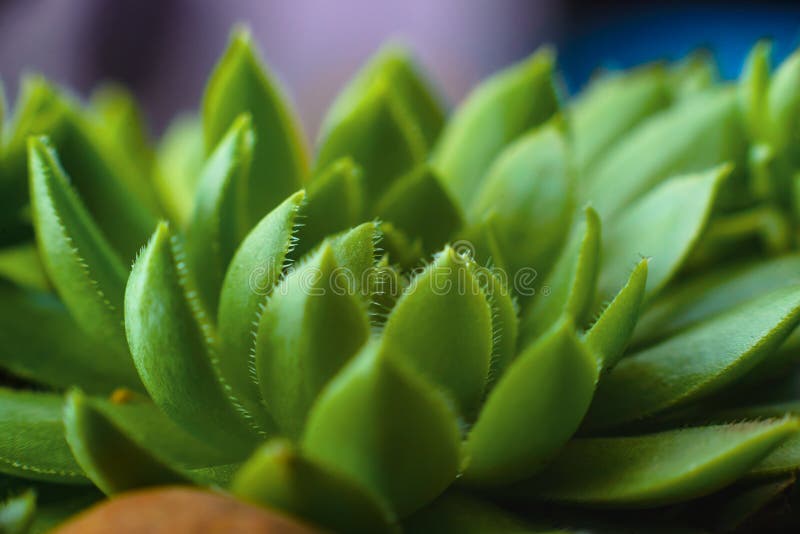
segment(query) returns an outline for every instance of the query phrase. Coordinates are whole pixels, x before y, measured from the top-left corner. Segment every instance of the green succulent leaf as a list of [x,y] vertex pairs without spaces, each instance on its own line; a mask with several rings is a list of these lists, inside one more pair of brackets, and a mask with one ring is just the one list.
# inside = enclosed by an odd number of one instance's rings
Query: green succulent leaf
[[489,170],[470,210],[472,222],[493,214],[493,225],[504,260],[513,275],[522,268],[533,268],[539,272],[547,272],[552,265],[568,230],[573,212],[573,205],[570,193],[571,178],[567,162],[567,145],[558,120],[515,141],[500,154]]
[[800,255],[792,254],[781,257],[719,268],[696,276],[674,287],[655,300],[642,315],[636,327],[633,344],[644,345],[665,338],[741,304],[751,299],[780,288],[790,286],[800,282]]
[[562,320],[539,340],[525,348],[510,366],[491,392],[466,442],[467,467],[464,472],[464,480],[471,484],[501,484],[515,482],[529,477],[545,466],[577,429],[591,402],[598,376],[597,362],[578,338],[571,320]]
[[322,242],[325,237],[351,228],[363,220],[363,214],[366,210],[363,186],[363,171],[351,158],[347,157],[335,161],[308,186],[306,199],[302,212],[302,221],[297,232],[297,240],[292,256],[298,259]]
[[254,150],[254,137],[250,115],[242,115],[235,120],[230,129],[216,147],[206,163],[199,181],[194,209],[186,234],[186,259],[197,286],[199,297],[210,314],[216,317],[219,301],[219,295],[226,269],[238,246],[249,230],[245,207],[249,194],[247,181]]
[[0,367],[32,382],[61,389],[76,385],[94,393],[108,393],[117,387],[126,387],[142,391],[142,386],[137,374],[130,372],[129,366],[120,366],[119,362],[107,357],[77,326],[62,303],[50,293],[23,289],[7,283],[0,283],[0,363]]
[[61,417],[63,400],[59,394],[17,391],[0,388],[0,473],[33,480],[74,485],[84,485],[89,483],[83,472],[72,456],[63,435]]
[[477,272],[492,313],[492,351],[488,378],[487,391],[493,387],[494,383],[500,378],[517,354],[517,346],[519,334],[519,322],[517,306],[509,286],[510,281],[504,276],[502,271],[490,268],[480,268]]
[[707,50],[700,49],[691,53],[684,58],[670,65],[668,80],[673,100],[683,100],[704,92],[712,87],[719,77],[718,67],[715,61],[714,55]]
[[400,298],[387,320],[383,334],[383,344],[392,347],[386,357],[400,357],[432,382],[444,388],[465,416],[472,417],[485,391],[491,361],[493,330],[491,309],[473,261],[467,256],[460,255],[448,246],[425,270],[412,280],[411,285]]
[[621,73],[610,73],[591,83],[572,105],[569,111],[572,125],[574,158],[579,169],[583,171],[588,169],[621,138],[648,117],[666,107],[670,101],[666,73],[663,65],[655,64]]
[[633,437],[575,439],[569,442],[546,470],[537,477],[521,484],[512,491],[554,501],[595,506],[646,507],[679,502],[705,495],[726,486],[745,473],[800,428],[794,418],[727,425],[691,428]]
[[699,172],[727,161],[741,162],[744,149],[735,92],[723,89],[703,92],[688,98],[660,113],[654,115],[628,134],[599,161],[585,180],[581,200],[590,202],[604,220],[613,216],[668,178],[680,174]]
[[196,116],[181,116],[174,120],[163,135],[156,152],[156,166],[153,178],[153,186],[159,202],[166,216],[179,228],[184,228],[188,225],[194,206],[197,185],[202,172],[205,151],[202,125]]
[[608,369],[614,366],[623,355],[634,331],[645,294],[647,282],[649,261],[643,258],[632,271],[627,282],[620,290],[614,298],[605,308],[592,326],[586,333],[584,341],[596,358],[601,369]]
[[608,298],[624,282],[619,278],[626,273],[632,263],[643,256],[652,257],[647,283],[647,298],[651,297],[663,288],[677,273],[700,238],[707,225],[717,196],[724,181],[731,171],[730,165],[723,165],[702,173],[676,177],[665,182],[634,203],[607,224],[602,253],[603,261],[598,284],[601,298]]
[[287,441],[273,440],[259,448],[241,468],[234,479],[231,490],[239,498],[273,509],[280,510],[292,515],[302,517],[319,526],[336,532],[367,533],[392,532],[396,530],[391,515],[382,503],[354,482],[336,472],[307,459]]
[[178,245],[176,236],[172,235],[166,223],[161,223],[146,247],[134,263],[125,294],[125,326],[133,360],[147,390],[154,401],[164,412],[190,433],[224,452],[229,453],[232,459],[240,459],[249,452],[255,436],[246,429],[242,408],[230,394],[228,384],[221,381],[217,373],[218,357],[215,350],[215,332],[198,308],[195,295],[187,293],[186,273],[181,271],[176,256]]
[[66,440],[77,462],[95,485],[108,495],[138,488],[161,485],[190,483],[189,479],[137,444],[121,429],[112,422],[100,411],[94,408],[87,398],[78,391],[73,391],[68,394],[64,411],[64,425]]
[[[36,509],[36,496],[35,492],[29,490],[24,493],[14,497],[9,498],[4,501],[0,502],[0,532],[7,534],[26,534],[29,530],[33,522]],[[2,124],[2,114],[0,114],[0,124]]]
[[350,108],[349,112],[335,124],[331,124],[325,137],[320,140],[316,168],[320,172],[342,157],[350,157],[364,170],[364,188],[368,203],[376,201],[391,185],[395,180],[411,171],[424,161],[427,152],[422,134],[403,105],[402,100],[394,91],[389,81],[381,78],[371,85]]
[[387,343],[374,342],[367,345],[361,352],[324,390],[310,413],[302,443],[302,450],[309,459],[340,473],[385,499],[400,518],[407,515],[438,496],[456,477],[460,461],[460,433],[455,414],[446,399],[415,373],[401,365],[402,357],[391,353],[399,349]]
[[777,69],[770,84],[766,98],[766,110],[769,123],[768,137],[776,150],[780,151],[795,140],[797,135],[800,124],[796,116],[800,108],[800,93],[796,90],[800,82],[800,50],[797,50],[786,59]]
[[379,227],[382,236],[380,241],[381,248],[385,253],[393,265],[397,265],[404,271],[411,271],[421,266],[424,260],[425,255],[422,248],[422,244],[420,240],[414,240],[392,224],[387,222],[382,222]]
[[125,383],[130,383],[135,374],[125,342],[123,320],[123,297],[127,273],[123,263],[109,245],[75,193],[54,152],[45,139],[32,138],[30,144],[31,189],[32,209],[39,247],[46,270],[62,299],[80,327],[102,347],[102,357],[109,361],[102,366],[117,366],[128,378]]
[[325,244],[314,256],[289,273],[268,299],[259,320],[255,344],[255,365],[262,397],[268,410],[283,434],[295,439],[301,435],[308,411],[320,391],[348,360],[355,355],[368,338],[370,327],[366,304],[354,290],[347,275],[351,273],[346,266],[337,262],[330,244]]
[[601,382],[587,418],[587,427],[592,429],[610,427],[644,418],[704,398],[739,379],[778,348],[800,321],[800,289],[793,287],[779,289],[702,323],[652,347],[623,359]]
[[230,263],[222,286],[218,318],[218,334],[220,347],[219,372],[231,389],[229,394],[233,395],[249,416],[247,421],[256,429],[263,433],[273,430],[274,423],[264,411],[259,388],[252,379],[251,364],[254,349],[256,329],[263,304],[282,276],[297,226],[298,215],[306,194],[301,191],[291,196],[265,216],[250,232],[239,247]]
[[750,138],[756,140],[764,140],[767,128],[767,116],[766,112],[767,98],[770,82],[770,66],[771,44],[767,41],[760,41],[750,51],[745,62],[738,86],[739,103]]
[[550,293],[535,296],[523,313],[520,329],[520,343],[524,345],[548,329],[563,315],[571,316],[578,325],[582,325],[594,299],[600,260],[601,223],[597,213],[588,206],[584,211],[584,219],[575,226],[554,267],[545,280],[545,287],[550,288]]
[[[460,249],[466,247],[473,258],[482,265],[489,266],[509,274],[509,269],[501,251],[496,224],[496,212],[492,211],[485,216],[479,221],[464,229],[460,234],[459,239],[454,241],[454,246]],[[513,284],[513,278],[508,281]]]
[[557,95],[553,80],[554,52],[545,48],[535,53],[528,58],[492,76],[473,90],[445,128],[435,151],[434,164],[445,182],[446,187],[463,208],[470,207],[486,172],[492,162],[508,144],[552,116],[559,107]]
[[39,253],[38,248],[35,243],[26,243],[0,249],[0,278],[7,280],[21,287],[43,291],[49,291],[51,286],[44,269]]
[[364,95],[375,83],[387,83],[408,115],[419,130],[427,147],[433,146],[444,124],[445,114],[439,97],[430,86],[411,54],[405,47],[395,44],[388,44],[376,53],[339,94],[329,110],[320,130],[323,139],[333,127],[341,122],[347,114],[357,107]]
[[342,268],[339,273],[339,285],[352,291],[355,290],[363,299],[370,295],[370,276],[376,264],[376,260],[380,251],[379,247],[383,234],[381,224],[373,221],[364,223],[348,231],[332,236],[328,239],[336,262]]
[[[463,224],[463,218],[459,208],[449,196],[435,170],[426,165],[397,180],[375,205],[373,214],[382,220],[390,222],[410,237],[421,239],[425,252],[431,252],[438,249],[460,229]],[[433,225],[430,221],[437,221]]]
[[210,151],[217,146],[237,117],[244,113],[250,113],[256,140],[247,186],[248,209],[247,214],[248,226],[252,227],[270,210],[299,188],[304,183],[307,172],[306,155],[298,120],[286,102],[282,92],[263,64],[254,48],[251,37],[246,30],[238,29],[233,32],[227,51],[217,65],[208,83],[203,100],[203,121],[206,149]]

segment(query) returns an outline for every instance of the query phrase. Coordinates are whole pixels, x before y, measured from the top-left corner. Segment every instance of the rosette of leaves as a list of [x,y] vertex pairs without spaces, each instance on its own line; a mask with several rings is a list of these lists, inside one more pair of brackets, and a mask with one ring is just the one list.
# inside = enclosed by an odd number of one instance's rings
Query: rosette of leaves
[[9,379],[0,396],[0,481],[11,498],[0,513],[4,529],[43,529],[96,499],[130,489],[178,483],[211,487],[338,532],[484,532],[598,528],[618,532],[674,524],[733,529],[790,492],[800,463],[796,391],[793,387],[800,301],[792,203],[756,185],[780,188],[786,175],[752,163],[761,145],[786,155],[792,150],[777,142],[789,104],[777,97],[776,120],[762,121],[762,95],[783,92],[786,62],[769,83],[757,48],[738,87],[715,82],[711,63],[703,56],[602,77],[570,103],[558,92],[552,51],[541,51],[481,83],[447,120],[438,95],[405,50],[386,46],[357,74],[332,104],[311,159],[293,113],[244,32],[236,33],[208,83],[200,117],[177,121],[158,146],[151,146],[133,99],[119,89],[103,89],[86,106],[38,78],[27,82],[0,153],[4,244],[0,259],[0,362]]

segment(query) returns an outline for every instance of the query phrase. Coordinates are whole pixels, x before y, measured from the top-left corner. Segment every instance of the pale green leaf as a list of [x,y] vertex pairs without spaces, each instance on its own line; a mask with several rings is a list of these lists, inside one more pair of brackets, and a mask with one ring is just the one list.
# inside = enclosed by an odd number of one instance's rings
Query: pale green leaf
[[605,226],[602,254],[602,265],[598,285],[600,298],[608,298],[622,285],[631,265],[641,257],[651,257],[647,283],[647,296],[651,297],[664,287],[677,273],[700,238],[707,225],[716,199],[723,182],[731,171],[731,166],[724,165],[702,173],[676,177],[662,184],[624,210]]
[[704,398],[741,378],[779,347],[800,321],[800,289],[795,286],[773,291],[683,332],[659,344],[625,358],[601,382],[587,418],[587,428],[593,429],[611,427],[641,419]]
[[800,111],[800,93],[796,90],[800,83],[800,50],[797,50],[786,59],[777,69],[770,84],[766,98],[766,111],[768,123],[767,137],[779,153],[796,140],[800,123],[797,116]]
[[331,106],[320,130],[323,139],[332,127],[340,122],[357,104],[373,84],[382,81],[388,84],[422,135],[427,147],[432,147],[438,136],[444,123],[444,111],[439,96],[431,87],[409,51],[404,47],[393,43],[385,46],[369,60],[341,92]]
[[220,347],[219,372],[231,389],[230,393],[250,416],[248,420],[255,428],[264,432],[272,429],[273,423],[264,411],[259,390],[252,378],[254,370],[251,364],[254,349],[255,335],[262,306],[282,275],[296,229],[298,213],[306,195],[302,191],[290,197],[264,217],[243,241],[230,263],[222,287],[218,318],[218,332]]
[[420,239],[426,252],[437,250],[460,229],[463,223],[461,212],[442,185],[441,180],[434,170],[426,165],[401,178],[383,195],[374,208],[373,214],[383,220],[391,223],[413,239]]
[[350,157],[363,169],[365,190],[367,202],[374,202],[398,178],[408,173],[422,163],[427,154],[424,138],[387,80],[379,79],[366,90],[337,124],[332,124],[326,136],[321,139],[315,166],[318,172],[326,168],[335,161],[343,157]]
[[714,55],[707,50],[700,49],[692,52],[682,59],[671,64],[668,73],[668,80],[673,100],[685,99],[707,90],[718,82],[719,74]]
[[156,167],[153,178],[153,187],[164,212],[168,218],[180,228],[187,226],[193,210],[197,184],[201,175],[205,152],[202,125],[196,116],[180,116],[171,123],[161,138],[156,155]]
[[509,286],[510,282],[504,272],[498,269],[481,267],[476,273],[481,283],[492,313],[492,350],[487,387],[487,392],[501,376],[516,356],[519,332],[519,322],[517,306]]
[[54,394],[17,391],[0,388],[0,473],[35,480],[65,484],[85,485],[90,483],[75,461],[64,438],[61,421],[63,400],[61,396]]
[[61,167],[53,150],[44,139],[32,138],[30,143],[31,193],[33,215],[38,244],[47,273],[76,322],[101,348],[101,357],[108,360],[103,366],[115,365],[132,377],[135,373],[125,341],[123,319],[123,298],[127,274],[127,268],[110,246],[70,185],[69,180]]
[[750,51],[745,61],[738,85],[739,104],[748,133],[752,140],[764,140],[767,129],[768,121],[766,112],[767,98],[770,81],[770,67],[771,43],[767,41],[759,41]]
[[256,140],[248,182],[248,225],[253,226],[269,211],[302,186],[308,171],[303,137],[298,120],[286,102],[281,90],[258,56],[249,33],[245,30],[236,29],[233,33],[227,50],[217,65],[207,85],[203,101],[203,121],[206,148],[209,152],[219,143],[234,121],[242,113],[250,113]]
[[0,278],[10,281],[19,286],[36,290],[47,291],[51,289],[50,283],[45,272],[38,250],[34,242],[0,249]]
[[455,401],[462,414],[468,417],[473,416],[484,393],[489,372],[492,348],[492,313],[480,280],[476,275],[476,266],[470,257],[460,255],[448,246],[422,273],[415,277],[389,316],[383,334],[383,344],[391,349],[387,357],[397,357],[408,363],[432,382],[442,387]]
[[182,263],[175,258],[179,244],[165,223],[161,223],[148,244],[134,264],[125,293],[125,326],[133,360],[147,390],[154,401],[164,412],[187,431],[235,459],[240,459],[250,451],[255,437],[246,427],[243,409],[231,395],[229,386],[221,380],[215,367],[218,363],[215,335],[207,319],[199,312],[195,296],[187,292],[186,275],[179,267]]
[[264,445],[244,464],[235,477],[231,490],[238,498],[272,509],[280,510],[294,516],[301,517],[319,526],[335,532],[362,533],[367,534],[396,531],[391,515],[382,503],[354,482],[332,470],[308,460],[287,441],[275,440]]
[[441,175],[449,191],[464,209],[470,207],[486,172],[492,162],[509,143],[551,117],[558,110],[558,98],[553,80],[554,52],[546,47],[517,64],[497,73],[476,87],[456,111],[454,116],[445,129],[435,151],[434,165]]
[[186,484],[191,481],[187,477],[170,467],[165,462],[137,444],[101,412],[95,409],[79,390],[68,393],[64,413],[64,432],[71,451],[80,466],[95,485],[108,495],[144,487],[174,484]]
[[33,522],[36,509],[36,496],[35,492],[30,490],[19,495],[12,497],[0,502],[0,532],[7,534],[25,534],[29,531],[30,527]]
[[237,118],[210,156],[204,167],[198,184],[194,208],[186,233],[186,254],[187,266],[197,286],[199,297],[210,314],[216,317],[219,301],[219,295],[226,269],[238,246],[249,230],[246,214],[247,198],[250,194],[247,181],[254,152],[254,137],[250,115],[242,115]]
[[545,472],[530,481],[522,483],[514,492],[561,502],[597,506],[630,507],[647,507],[684,501],[714,492],[736,480],[800,428],[796,420],[786,419],[752,423],[691,428],[633,437],[575,439],[569,442]]
[[401,356],[390,354],[396,347],[375,342],[368,345],[324,390],[310,413],[302,443],[302,450],[309,459],[340,473],[385,499],[400,518],[414,511],[440,494],[456,477],[460,462],[460,434],[455,415],[445,398],[414,373],[400,365]]
[[467,465],[463,478],[470,484],[502,484],[522,480],[541,470],[576,431],[591,402],[598,376],[597,361],[578,340],[573,321],[563,320],[536,342],[525,348],[509,367],[490,393],[482,410],[469,434],[466,446]]
[[320,250],[287,275],[269,297],[260,317],[255,344],[255,365],[261,394],[267,409],[275,421],[282,434],[294,439],[301,435],[308,411],[321,390],[368,339],[370,328],[366,305],[349,279],[352,274],[347,264],[338,263],[330,244],[324,244]]
[[595,166],[584,182],[581,200],[591,202],[604,221],[653,189],[666,179],[679,174],[698,172],[727,161],[743,162],[744,147],[735,92],[731,90],[720,89],[700,93],[684,100],[678,104],[652,116],[629,133],[606,154]]
[[560,124],[556,121],[520,138],[503,151],[491,166],[470,210],[470,220],[477,221],[488,215],[493,214],[493,225],[503,257],[511,277],[522,268],[532,268],[543,274],[550,269],[567,234],[573,213],[573,205],[570,192],[571,176],[568,164],[566,143]]
[[631,273],[627,282],[619,291],[614,298],[604,309],[595,322],[586,333],[584,341],[592,353],[598,360],[598,364],[603,370],[613,367],[623,355],[634,331],[645,294],[645,290],[647,282],[649,260],[643,259],[637,265]]
[[582,325],[594,299],[600,260],[601,224],[598,216],[594,210],[589,207],[584,210],[584,219],[572,229],[571,234],[554,267],[545,280],[544,286],[550,288],[549,293],[535,295],[523,313],[520,328],[520,343],[524,345],[548,329],[564,314],[570,316],[578,325]]

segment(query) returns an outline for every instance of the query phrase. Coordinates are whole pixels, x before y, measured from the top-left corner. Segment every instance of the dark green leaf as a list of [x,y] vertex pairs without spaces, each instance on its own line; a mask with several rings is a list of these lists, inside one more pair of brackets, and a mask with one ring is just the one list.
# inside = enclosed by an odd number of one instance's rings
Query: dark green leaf
[[58,483],[83,485],[89,482],[81,469],[75,461],[64,438],[61,419],[63,401],[60,395],[53,394],[16,391],[0,388],[0,472],[27,479]]
[[470,207],[486,172],[492,162],[509,143],[551,117],[558,110],[558,98],[553,80],[554,52],[546,47],[517,64],[497,73],[474,89],[445,128],[435,153],[434,162],[450,192],[463,208]]
[[149,394],[160,408],[187,431],[235,459],[240,459],[250,451],[255,437],[247,430],[242,407],[231,394],[229,385],[221,380],[217,372],[218,356],[215,351],[215,334],[206,317],[200,312],[196,294],[187,293],[186,274],[181,269],[182,261],[176,261],[179,244],[165,223],[160,223],[147,246],[135,262],[128,283],[125,296],[125,321],[127,336],[134,362]]
[[292,515],[304,518],[317,525],[335,532],[366,533],[390,532],[395,530],[391,515],[378,500],[355,483],[331,469],[318,465],[304,457],[287,441],[272,441],[259,448],[237,474],[232,486],[232,492],[239,498],[273,509],[280,510]]
[[455,415],[444,397],[411,371],[403,368],[400,356],[391,354],[396,348],[385,343],[374,342],[368,345],[324,390],[310,413],[302,445],[307,457],[349,478],[385,499],[400,517],[412,512],[436,497],[455,479],[460,461],[460,434]]
[[711,493],[738,479],[785,440],[797,432],[800,427],[794,418],[761,422],[692,428],[633,437],[576,439],[569,442],[555,460],[540,476],[519,485],[513,492],[563,502],[596,506],[633,507],[646,507],[684,501]]
[[497,484],[515,482],[531,476],[545,466],[548,462],[576,431],[591,401],[598,375],[597,362],[578,339],[573,321],[563,320],[539,340],[522,351],[495,385],[469,435],[466,445],[467,466],[463,476],[470,484]]
[[271,431],[274,424],[264,411],[260,393],[254,380],[255,370],[253,362],[256,330],[263,305],[282,275],[297,227],[298,212],[305,197],[304,192],[298,192],[290,197],[268,214],[246,237],[232,259],[223,283],[218,317],[220,349],[219,370],[226,383],[231,387],[229,394],[236,398],[248,415],[248,422],[261,433]]
[[248,183],[248,226],[252,227],[269,211],[302,186],[307,172],[306,154],[299,122],[286,102],[282,92],[263,64],[254,48],[250,34],[243,29],[235,29],[227,50],[217,65],[208,83],[203,101],[203,122],[207,152],[216,147],[237,117],[244,112],[251,114],[256,141]]
[[659,344],[624,359],[604,378],[599,387],[587,419],[588,428],[605,428],[640,419],[704,398],[739,379],[778,348],[800,321],[800,288],[794,286],[774,291],[685,331]]

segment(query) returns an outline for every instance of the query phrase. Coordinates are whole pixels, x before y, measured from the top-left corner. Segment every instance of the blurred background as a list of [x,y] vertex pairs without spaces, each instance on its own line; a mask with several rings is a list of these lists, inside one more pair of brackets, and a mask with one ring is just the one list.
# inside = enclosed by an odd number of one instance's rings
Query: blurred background
[[698,47],[708,48],[717,57],[722,77],[734,78],[751,43],[762,37],[774,38],[776,60],[787,54],[800,43],[800,4],[797,0],[752,2],[674,2],[553,0],[0,0],[0,75],[12,100],[20,74],[30,71],[42,73],[84,95],[100,81],[114,80],[129,85],[142,101],[155,133],[163,129],[171,115],[197,108],[206,78],[225,46],[230,27],[237,22],[249,24],[268,62],[292,94],[308,132],[315,131],[327,106],[348,77],[386,38],[398,38],[411,45],[450,103],[455,103],[481,78],[546,43],[556,44],[569,91],[577,92],[597,67],[623,67],[659,58],[677,58]]

